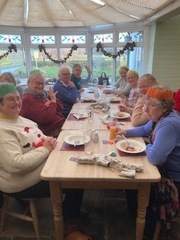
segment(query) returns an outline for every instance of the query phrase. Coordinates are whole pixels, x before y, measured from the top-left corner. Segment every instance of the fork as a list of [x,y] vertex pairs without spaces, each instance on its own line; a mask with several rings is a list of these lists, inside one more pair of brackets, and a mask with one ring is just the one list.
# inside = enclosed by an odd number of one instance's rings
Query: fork
[[124,139],[126,142],[129,149],[134,150],[134,148],[129,142],[126,137],[122,134],[121,135]]
[[74,143],[74,147],[75,147],[81,142],[79,140],[75,140]]

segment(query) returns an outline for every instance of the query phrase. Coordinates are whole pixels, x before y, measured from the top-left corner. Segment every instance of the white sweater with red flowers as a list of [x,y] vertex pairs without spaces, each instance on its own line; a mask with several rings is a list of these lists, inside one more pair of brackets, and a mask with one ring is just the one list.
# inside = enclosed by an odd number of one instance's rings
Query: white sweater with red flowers
[[17,120],[8,119],[4,119],[0,118],[0,190],[4,192],[11,193],[18,192],[30,187],[41,181],[40,177],[40,173],[49,154],[49,151],[41,145],[46,137],[39,129],[36,123],[20,116]]

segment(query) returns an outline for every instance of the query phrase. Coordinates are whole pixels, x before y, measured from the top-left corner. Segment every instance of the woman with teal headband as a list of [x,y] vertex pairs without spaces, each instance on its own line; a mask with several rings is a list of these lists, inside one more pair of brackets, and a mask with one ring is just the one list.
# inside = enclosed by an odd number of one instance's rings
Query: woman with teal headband
[[[50,196],[49,185],[48,181],[41,181],[40,174],[42,169],[49,154],[54,148],[56,144],[56,139],[52,137],[48,137],[41,132],[36,123],[19,115],[22,103],[21,98],[14,85],[4,82],[0,84],[0,143],[0,194],[0,200],[2,201],[2,194],[3,192],[17,198],[41,198]],[[78,190],[74,189],[65,190],[65,198],[63,204],[63,212],[67,219],[76,221],[80,216],[80,208],[83,195],[83,190],[79,189]],[[0,209],[2,205],[1,201]]]

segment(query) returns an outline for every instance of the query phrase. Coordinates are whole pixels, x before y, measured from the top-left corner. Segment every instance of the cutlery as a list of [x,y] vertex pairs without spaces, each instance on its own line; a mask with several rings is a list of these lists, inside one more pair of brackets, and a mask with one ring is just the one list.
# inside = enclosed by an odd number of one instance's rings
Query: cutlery
[[75,140],[74,143],[74,147],[75,147],[81,142],[79,140]]
[[120,135],[123,137],[127,144],[127,147],[132,150],[134,150],[134,148],[129,142],[126,137],[122,134]]

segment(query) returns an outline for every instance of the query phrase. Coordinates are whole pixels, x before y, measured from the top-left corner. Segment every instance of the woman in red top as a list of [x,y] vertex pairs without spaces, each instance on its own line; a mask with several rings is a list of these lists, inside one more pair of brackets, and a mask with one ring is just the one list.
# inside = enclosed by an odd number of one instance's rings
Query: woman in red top
[[39,125],[38,126],[45,135],[50,136],[56,137],[58,136],[62,126],[64,122],[64,116],[61,114],[62,110],[62,102],[58,99],[56,99],[56,93],[53,92],[52,88],[49,89],[49,97],[46,91],[44,91],[45,81],[45,79],[41,72],[35,72],[31,74],[30,75],[27,84],[27,89],[25,89],[22,98],[22,106],[21,110],[20,115],[33,121],[37,123]]

